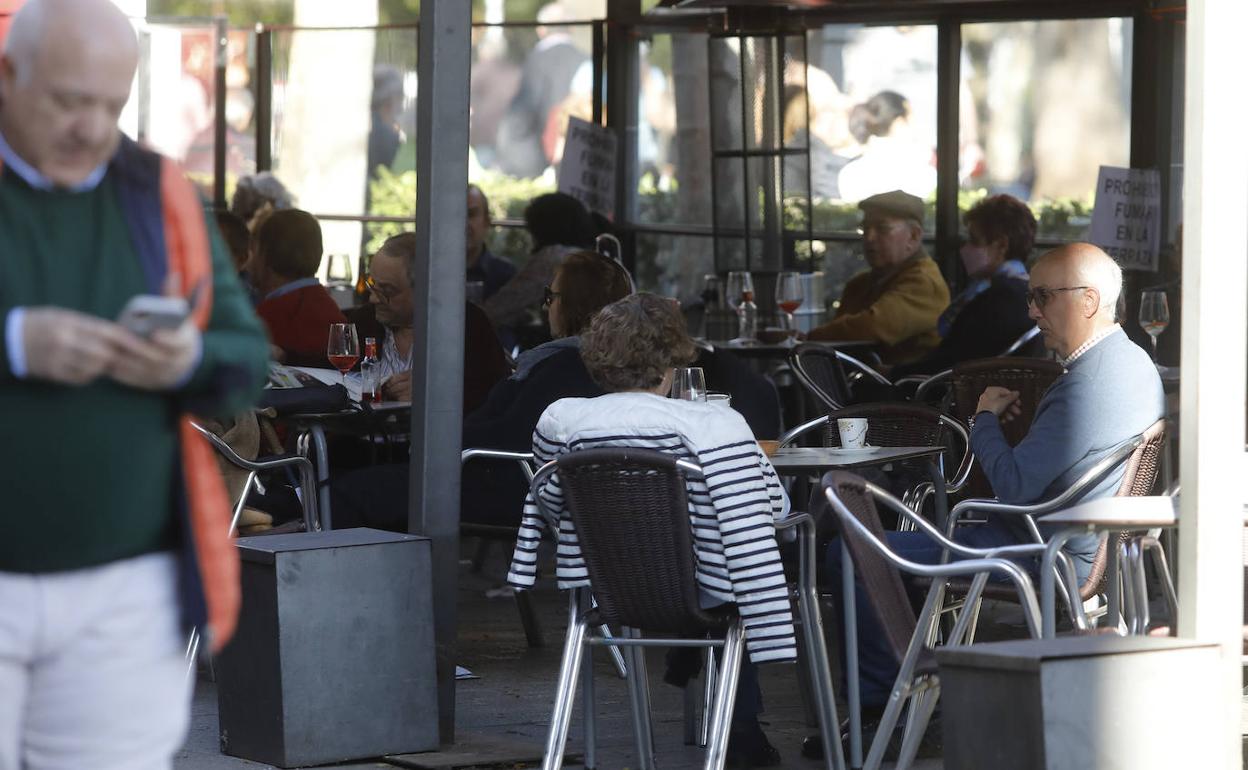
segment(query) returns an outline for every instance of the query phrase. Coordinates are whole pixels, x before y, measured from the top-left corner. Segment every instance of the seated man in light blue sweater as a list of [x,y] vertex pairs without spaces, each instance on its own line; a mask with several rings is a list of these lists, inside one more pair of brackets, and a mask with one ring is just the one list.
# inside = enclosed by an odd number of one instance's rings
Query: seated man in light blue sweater
[[[1122,284],[1122,270],[1107,254],[1091,244],[1075,243],[1047,252],[1032,266],[1027,297],[1029,314],[1041,330],[1046,346],[1067,369],[1044,394],[1028,433],[1017,446],[1010,448],[999,425],[1018,414],[1018,392],[989,386],[979,399],[971,437],[972,449],[1000,502],[1030,505],[1056,496],[1120,444],[1144,432],[1163,415],[1163,392],[1158,373],[1147,353],[1128,338],[1114,319]],[[857,607],[863,706],[883,706],[896,677],[898,664],[885,642],[882,630],[861,589]],[[955,540],[975,547],[986,548],[1033,541],[1021,520],[1001,515],[981,524],[958,528]],[[889,543],[898,554],[915,562],[936,563],[942,555],[940,547],[922,532],[888,533]],[[1072,539],[1066,546],[1081,580],[1088,575],[1099,542],[1096,534]],[[1084,496],[1086,500],[1114,495],[1126,470],[1122,465]],[[829,546],[830,575],[839,576],[840,541]]]

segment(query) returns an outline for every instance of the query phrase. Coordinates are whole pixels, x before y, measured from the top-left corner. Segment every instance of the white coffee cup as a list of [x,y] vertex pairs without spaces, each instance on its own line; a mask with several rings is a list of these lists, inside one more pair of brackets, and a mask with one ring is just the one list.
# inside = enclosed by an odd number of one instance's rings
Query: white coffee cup
[[865,447],[867,434],[868,422],[866,418],[837,418],[837,426],[842,448],[856,449]]
[[706,398],[708,403],[726,407],[731,407],[731,395],[727,393],[717,392],[708,392]]

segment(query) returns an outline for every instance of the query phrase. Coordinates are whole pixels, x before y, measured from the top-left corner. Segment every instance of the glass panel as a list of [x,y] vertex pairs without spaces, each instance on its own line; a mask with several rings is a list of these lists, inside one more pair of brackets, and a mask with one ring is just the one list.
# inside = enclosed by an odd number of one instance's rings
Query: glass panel
[[936,99],[937,91],[936,58],[937,35],[935,26],[868,26],[836,24],[816,28],[809,33],[806,78],[808,97],[813,193],[821,213],[815,217],[817,229],[841,219],[828,205],[840,201],[855,204],[864,197],[899,188],[931,202],[935,192]]
[[710,109],[707,72],[707,36],[703,34],[657,34],[641,44],[641,89],[639,111],[637,179],[638,200],[637,221],[641,223],[672,223],[711,226]]
[[[214,123],[216,107],[214,26],[210,23],[181,25],[147,24],[140,22],[141,58],[132,96],[121,119],[122,131],[183,164],[188,174],[206,197],[211,198],[214,184]],[[233,31],[229,36],[227,113],[228,129],[227,175],[232,179],[254,171],[254,135],[251,131],[252,105],[249,70],[247,64],[249,32]]]
[[[318,214],[413,217],[415,213],[415,158],[416,36],[411,28],[392,29],[308,29],[277,31],[273,34],[273,98],[272,143],[273,171],[293,194],[299,207]],[[374,249],[384,237],[403,228],[401,224],[372,225],[365,233],[360,223],[321,221],[326,253],[358,254],[362,244]]]
[[961,89],[960,206],[964,211],[985,195],[1005,192],[1028,202],[1037,215],[1040,239],[1076,240],[1087,234],[1099,165],[1129,166],[1132,20],[1125,18],[967,24],[962,27],[964,57]]
[[652,292],[665,296],[677,297],[685,304],[691,304],[699,300],[703,287],[703,275],[716,271],[711,237],[638,232],[636,236],[636,261],[635,280],[639,290]]

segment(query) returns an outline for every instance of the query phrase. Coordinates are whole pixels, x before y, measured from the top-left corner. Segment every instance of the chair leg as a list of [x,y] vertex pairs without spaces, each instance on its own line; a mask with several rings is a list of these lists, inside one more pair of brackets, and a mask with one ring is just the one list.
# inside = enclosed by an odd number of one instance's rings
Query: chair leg
[[593,648],[587,645],[581,671],[584,748],[584,770],[593,770],[596,766],[596,710],[595,687],[593,665]]
[[909,770],[914,761],[939,697],[939,682],[933,682],[925,687],[918,697],[912,700],[911,707],[912,712],[907,732],[904,738],[894,770]]
[[919,655],[924,647],[925,632],[943,594],[944,580],[936,579],[930,588],[916,627],[900,665],[898,675],[871,745],[869,753],[864,765],[864,770],[880,770],[885,753],[906,701],[911,696],[911,687]]
[[[538,617],[529,591],[518,590],[513,593],[528,646],[532,648],[539,648],[544,646],[544,637]],[[482,544],[488,541],[482,540]]]
[[[647,670],[644,659],[645,651],[643,647],[629,645],[626,649],[625,653],[636,749],[638,754],[638,767],[642,770],[654,770],[655,764],[653,736]],[[624,638],[638,638],[641,634],[630,628],[621,629]]]
[[[612,646],[608,646],[607,648],[613,664],[620,679],[627,679],[627,667],[624,655],[618,647]],[[613,638],[612,633],[606,624],[599,626],[598,631],[604,639],[609,639]]]
[[579,610],[578,591],[573,591],[570,598],[568,627],[543,762],[541,770],[560,770],[566,745],[577,681],[584,651],[587,628]]
[[702,709],[699,730],[698,747],[706,748],[710,740],[711,724],[714,702],[714,695],[718,677],[718,669],[712,647],[708,647],[704,654]]
[[726,633],[722,667],[715,695],[711,732],[705,757],[704,770],[723,770],[726,760],[726,751],[743,653],[743,629],[739,620],[731,625]]
[[824,750],[824,770],[845,770],[844,748],[841,743],[839,723],[832,682],[830,665],[823,630],[817,592],[812,588],[803,587],[798,591],[802,631],[801,654],[807,658],[812,693]]
[[481,574],[483,566],[488,556],[490,548],[490,542],[488,538],[484,537],[478,537],[478,542],[472,559],[471,568],[472,574]]
[[1151,537],[1142,541],[1142,547],[1151,554],[1158,577],[1169,612],[1169,619],[1172,635],[1177,634],[1177,620],[1178,606],[1177,595],[1165,553],[1160,541]]

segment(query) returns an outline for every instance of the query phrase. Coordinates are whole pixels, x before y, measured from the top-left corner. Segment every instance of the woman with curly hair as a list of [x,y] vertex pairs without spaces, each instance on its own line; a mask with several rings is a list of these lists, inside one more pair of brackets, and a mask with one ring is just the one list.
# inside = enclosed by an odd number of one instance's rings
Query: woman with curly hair
[[[589,374],[607,394],[596,398],[565,398],[551,404],[542,415],[532,436],[533,453],[541,463],[580,449],[626,446],[660,450],[700,464],[705,477],[688,481],[700,596],[704,607],[735,602],[743,621],[751,665],[743,665],[728,747],[731,759],[754,766],[779,765],[780,757],[764,736],[756,718],[761,708],[755,664],[796,659],[791,613],[773,523],[788,514],[789,500],[742,415],[720,405],[668,399],[673,367],[688,365],[695,357],[695,348],[675,301],[641,292],[602,308],[581,337],[580,355]],[[517,589],[531,588],[536,580],[536,551],[545,523],[531,499],[527,501],[508,580]],[[589,584],[574,536],[565,528],[561,532],[557,575],[562,588]],[[559,509],[558,477],[552,477],[543,495],[552,511]],[[669,658],[669,681],[692,675],[688,670],[674,671],[679,661]]]

